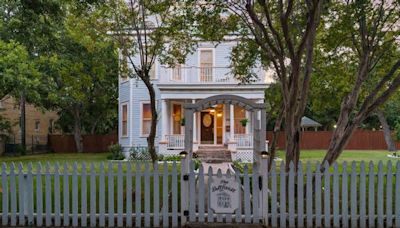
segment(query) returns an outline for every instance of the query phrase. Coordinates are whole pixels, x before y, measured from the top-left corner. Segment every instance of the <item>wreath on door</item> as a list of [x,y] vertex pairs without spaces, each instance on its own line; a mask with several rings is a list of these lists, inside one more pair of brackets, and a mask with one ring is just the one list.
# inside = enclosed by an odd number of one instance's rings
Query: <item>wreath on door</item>
[[206,114],[203,116],[203,120],[202,121],[204,126],[206,127],[210,127],[212,123],[212,118],[210,114]]

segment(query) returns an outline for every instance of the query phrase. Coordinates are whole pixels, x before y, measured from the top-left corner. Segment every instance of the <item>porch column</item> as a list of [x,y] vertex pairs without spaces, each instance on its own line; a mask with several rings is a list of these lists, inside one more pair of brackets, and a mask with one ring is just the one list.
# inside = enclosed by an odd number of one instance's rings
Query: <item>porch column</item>
[[166,138],[168,126],[168,114],[167,105],[167,101],[168,100],[164,99],[162,101],[161,111],[162,109],[162,114],[161,118],[162,122],[161,129],[161,140],[165,142],[166,142]]
[[[194,112],[193,115],[193,139],[194,143],[197,143],[197,123],[196,116],[196,112]],[[196,102],[196,100],[193,99],[192,102],[194,105]]]
[[[193,115],[193,152],[196,152],[198,149],[199,141],[197,137],[198,133],[197,135],[197,112],[194,112]],[[196,101],[194,98],[192,101],[193,105],[194,103],[195,105]]]
[[236,160],[237,156],[237,151],[236,142],[234,136],[235,129],[234,116],[234,105],[231,104],[230,107],[230,138],[228,142],[228,148],[231,152],[231,156],[232,160]]
[[230,141],[233,142],[234,140],[234,133],[235,129],[234,120],[234,105],[231,104],[230,107]]

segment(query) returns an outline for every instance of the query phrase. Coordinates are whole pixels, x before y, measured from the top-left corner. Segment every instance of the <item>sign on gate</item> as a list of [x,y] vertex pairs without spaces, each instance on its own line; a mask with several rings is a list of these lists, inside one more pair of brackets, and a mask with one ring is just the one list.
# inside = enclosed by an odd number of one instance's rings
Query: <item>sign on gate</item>
[[212,181],[210,185],[209,194],[210,206],[212,210],[216,213],[223,213],[227,214],[231,213],[235,213],[235,210],[239,207],[239,203],[240,186],[238,182],[236,181],[235,177],[228,178],[224,176],[220,177],[213,177]]

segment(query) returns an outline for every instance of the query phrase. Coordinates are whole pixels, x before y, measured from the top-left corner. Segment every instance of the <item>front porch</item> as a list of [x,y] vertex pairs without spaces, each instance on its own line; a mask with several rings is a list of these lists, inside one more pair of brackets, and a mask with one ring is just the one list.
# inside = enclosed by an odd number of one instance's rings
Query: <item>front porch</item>
[[[254,118],[249,111],[238,105],[232,104],[218,104],[200,111],[193,114],[193,152],[197,153],[199,148],[216,147],[223,148],[223,151],[229,151],[232,160],[252,161],[254,131],[252,124]],[[194,103],[199,100],[177,99],[167,99],[162,100],[161,127],[161,139],[158,152],[166,156],[179,154],[185,147],[185,138],[184,134],[186,122],[184,116],[184,109],[183,107],[185,103]],[[255,102],[262,102],[262,100],[252,100]]]

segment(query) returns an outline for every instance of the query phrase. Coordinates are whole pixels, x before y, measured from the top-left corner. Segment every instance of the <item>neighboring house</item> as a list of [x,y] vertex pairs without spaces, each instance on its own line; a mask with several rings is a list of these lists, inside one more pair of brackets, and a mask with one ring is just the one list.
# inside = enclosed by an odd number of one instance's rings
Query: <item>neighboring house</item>
[[[35,107],[36,106],[26,103],[26,141],[27,149],[30,150],[32,145],[47,145],[48,135],[49,134],[55,133],[55,123],[58,119],[57,113],[53,111],[44,111]],[[0,115],[2,116],[10,122],[12,126],[12,133],[9,137],[9,143],[16,144],[22,143],[21,142],[20,113],[21,115],[20,104],[16,100],[9,96],[0,101]]]
[[[225,42],[217,45],[210,43],[202,43],[194,53],[186,58],[186,63],[173,68],[163,65],[157,60],[151,72],[156,89],[157,105],[159,116],[157,131],[156,145],[160,154],[168,155],[177,154],[184,148],[184,122],[183,104],[192,103],[211,96],[223,94],[237,95],[260,103],[264,102],[264,92],[267,86],[272,80],[261,67],[253,69],[259,78],[256,82],[249,84],[240,84],[231,73],[229,57],[231,50],[236,44],[235,42]],[[194,151],[199,153],[205,151],[222,150],[235,153],[235,157],[247,160],[251,159],[252,150],[252,129],[250,116],[248,112],[238,106],[222,104],[195,114],[194,119]],[[143,82],[138,79],[132,79],[120,77],[119,86],[119,143],[124,147],[126,152],[133,147],[148,145],[146,138],[150,130],[151,115],[148,92]],[[246,126],[241,125],[244,119],[250,120]],[[138,57],[133,59],[138,60]]]

